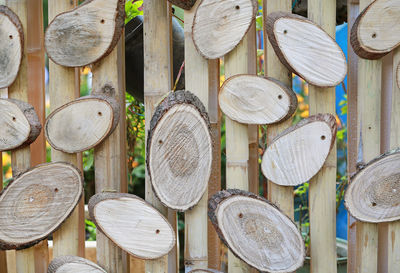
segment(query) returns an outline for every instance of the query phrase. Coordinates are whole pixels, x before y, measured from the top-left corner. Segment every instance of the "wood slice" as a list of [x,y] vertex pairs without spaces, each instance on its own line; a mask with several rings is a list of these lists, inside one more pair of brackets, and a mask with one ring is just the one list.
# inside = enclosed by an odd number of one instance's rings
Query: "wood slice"
[[222,112],[231,119],[241,123],[250,124],[272,124],[286,120],[293,115],[297,107],[297,97],[294,92],[278,81],[274,79],[261,77],[253,75],[238,75],[230,78],[223,84],[219,96],[219,102]]
[[347,64],[345,56],[341,49],[334,39],[320,27],[318,25],[304,17],[283,12],[275,12],[268,15],[266,21],[268,37],[275,52],[283,64],[292,72],[298,75],[312,85],[323,87],[332,87],[341,83],[344,79],[347,73]]
[[224,1],[216,0],[202,0],[198,6],[194,17],[192,34],[195,47],[202,56],[208,59],[216,59],[222,57],[234,49],[244,37],[254,20],[258,9],[257,1],[253,0],[228,0]]
[[0,5],[0,88],[6,88],[12,84],[15,80],[18,74],[20,66],[22,59],[24,47],[24,34],[22,25],[18,17],[14,12],[4,5]]
[[45,38],[45,48],[50,59],[54,62],[60,65],[70,67],[79,67],[88,65],[95,62],[108,55],[115,47],[121,35],[124,26],[125,12],[125,0],[86,0],[85,2],[73,10],[57,15],[49,25],[46,31]]
[[263,272],[292,272],[301,267],[305,258],[305,248],[302,236],[294,222],[284,214],[274,205],[265,199],[252,193],[239,190],[233,189],[219,192],[209,199],[208,208],[208,215],[222,241],[225,243],[236,256],[251,266]]
[[68,153],[78,153],[95,147],[111,134],[118,124],[120,115],[120,108],[118,103],[115,99],[115,89],[107,83],[102,89],[92,95],[80,98],[64,105],[52,112],[46,120],[45,129],[45,135],[50,145],[55,149]]
[[175,245],[176,240],[174,231],[166,218],[143,199],[131,194],[115,193],[98,193],[89,200],[89,210],[90,216],[98,228],[111,240],[121,248],[131,255],[141,259],[156,259],[168,254]]
[[69,164],[59,162],[39,165],[21,174],[3,190],[0,196],[0,249],[23,249],[34,245],[42,240],[47,238],[49,234],[53,233],[68,217],[72,212],[82,196],[83,188],[83,178],[79,170]]
[[400,220],[400,150],[383,155],[371,161],[354,176],[345,194],[345,204],[347,209],[354,218],[360,221],[375,223],[394,221]]
[[13,99],[0,99],[0,151],[7,151],[26,146],[34,142],[40,133],[42,128],[42,127],[33,106],[25,102]]
[[189,271],[189,273],[223,273],[223,272],[213,269],[197,269]]
[[186,10],[190,10],[193,7],[197,0],[167,0],[174,5],[175,5],[181,8]]
[[153,188],[157,196],[164,205],[170,208],[177,210],[184,211],[193,207],[200,201],[207,187],[211,171],[212,153],[212,144],[209,119],[205,109],[200,100],[194,95],[187,91],[177,91],[172,93],[160,103],[156,109],[151,121],[147,145],[147,166]]
[[400,1],[396,0],[376,0],[366,7],[357,18],[352,28],[350,38],[351,44],[356,54],[365,59],[379,59],[400,45]]
[[60,256],[51,261],[49,265],[47,273],[107,273],[106,271],[96,264],[86,259],[80,257],[72,256]]
[[301,121],[296,125],[289,128],[276,137],[264,153],[261,166],[263,174],[274,183],[283,186],[295,186],[306,182],[312,178],[321,169],[334,145],[336,138],[337,126],[335,117],[330,114],[317,114]]

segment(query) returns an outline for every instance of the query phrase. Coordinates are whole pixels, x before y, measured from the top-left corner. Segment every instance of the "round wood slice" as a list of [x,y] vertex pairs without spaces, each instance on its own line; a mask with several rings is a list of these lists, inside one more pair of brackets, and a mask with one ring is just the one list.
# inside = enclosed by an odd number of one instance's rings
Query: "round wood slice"
[[210,125],[207,113],[200,100],[194,95],[187,91],[177,91],[172,93],[159,104],[151,121],[147,145],[147,166],[153,188],[157,196],[164,205],[170,208],[177,210],[184,211],[193,207],[200,201],[207,187],[211,171],[212,155],[212,151],[213,147],[210,132]]
[[106,271],[96,264],[86,259],[80,257],[72,256],[60,256],[51,261],[49,265],[47,273],[107,273]]
[[294,92],[275,79],[261,77],[253,75],[238,75],[230,78],[224,83],[219,94],[219,104],[223,113],[233,120],[247,124],[271,124],[283,121],[292,116],[296,110],[297,106],[297,98]]
[[45,135],[50,145],[55,149],[68,153],[78,153],[92,148],[96,146],[112,133],[119,121],[120,113],[120,106],[114,98],[114,88],[110,85],[106,85],[99,91],[90,96],[82,97],[76,100],[66,104],[52,112],[47,119],[45,126]]
[[193,23],[193,30],[192,32],[194,44],[200,54],[207,59],[216,59],[222,57],[234,49],[244,37],[255,18],[258,9],[256,0],[228,0],[224,1],[216,0],[202,0],[198,6],[195,15]]
[[369,6],[365,8],[357,18],[352,28],[350,39],[352,46],[356,54],[365,59],[379,59],[400,45],[400,1],[396,0],[377,0],[372,2]]
[[86,0],[83,4],[72,10],[57,15],[49,25],[46,31],[45,38],[45,46],[48,55],[51,60],[60,65],[70,67],[79,67],[88,65],[95,62],[108,55],[116,45],[121,35],[124,26],[125,12],[125,0]]
[[197,0],[167,0],[174,5],[175,5],[181,8],[186,10],[190,10],[193,7]]
[[4,5],[0,5],[0,88],[6,88],[12,84],[15,80],[18,74],[23,54],[24,44],[24,34],[22,25],[18,17],[14,12]]
[[373,160],[360,170],[353,178],[345,194],[345,205],[352,216],[359,221],[375,223],[394,221],[400,220],[400,151],[385,154]]
[[174,231],[166,218],[144,200],[132,194],[114,193],[99,193],[92,197],[89,202],[89,210],[90,216],[99,230],[103,232],[108,238],[125,251],[134,256],[141,259],[156,259],[168,254],[175,245],[176,240]]
[[46,238],[60,226],[68,217],[72,212],[78,203],[82,195],[83,189],[83,179],[79,170],[69,164],[59,162],[39,165],[20,175],[4,189],[0,196],[0,249],[23,249],[32,246]]
[[264,153],[261,166],[263,174],[270,180],[276,184],[284,186],[295,186],[306,182],[319,172],[328,157],[330,151],[333,147],[336,139],[337,126],[335,117],[330,114],[317,114],[301,121],[296,125],[289,128],[276,137],[268,147]]
[[26,146],[35,141],[41,131],[42,127],[33,106],[25,102],[12,99],[0,99],[0,151],[7,151]]
[[218,234],[221,239],[237,257],[258,270],[271,273],[280,272],[292,272],[301,267],[305,258],[305,248],[302,236],[294,222],[284,214],[274,205],[265,199],[249,192],[238,190],[228,190],[219,192],[209,199],[208,208],[208,215]]
[[283,12],[275,12],[268,15],[266,21],[268,37],[275,52],[283,64],[292,72],[298,75],[312,85],[323,87],[332,87],[341,83],[344,79],[347,73],[347,64],[345,56],[341,49],[334,39],[315,23],[304,17]]

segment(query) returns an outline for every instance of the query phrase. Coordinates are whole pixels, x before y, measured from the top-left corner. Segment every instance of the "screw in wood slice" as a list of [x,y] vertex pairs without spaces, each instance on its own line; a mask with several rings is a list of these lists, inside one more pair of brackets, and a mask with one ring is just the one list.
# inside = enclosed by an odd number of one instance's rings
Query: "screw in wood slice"
[[22,249],[30,247],[47,238],[49,234],[53,233],[70,215],[78,203],[82,195],[83,189],[83,178],[79,170],[75,167],[67,163],[58,162],[39,165],[21,174],[3,190],[0,196],[0,249]]
[[125,12],[125,0],[86,0],[83,4],[72,10],[57,15],[49,25],[46,31],[45,38],[45,48],[50,59],[54,62],[60,65],[70,67],[80,67],[94,63],[106,56],[114,49],[121,35],[124,26]]
[[122,249],[131,255],[141,259],[156,259],[168,254],[175,245],[176,240],[174,231],[166,218],[144,200],[132,194],[116,193],[100,193],[93,196],[89,201],[89,213],[97,228]]
[[93,148],[99,144],[113,132],[119,122],[120,112],[120,107],[115,98],[115,89],[109,84],[105,84],[102,89],[95,92],[89,96],[82,97],[66,104],[57,109],[50,114],[46,121],[45,128],[45,134],[49,143],[54,149],[69,153],[78,153]]
[[177,91],[172,93],[158,105],[152,118],[147,143],[147,166],[153,189],[157,196],[164,205],[173,209],[183,211],[190,209],[198,203],[206,190],[211,173],[212,153],[213,146],[211,138],[209,118],[204,107],[199,99],[189,91]]
[[298,75],[309,83],[316,86],[323,87],[332,87],[341,83],[344,79],[347,73],[347,63],[344,53],[334,39],[319,26],[313,22],[304,17],[284,12],[275,12],[268,15],[266,19],[267,32],[269,40],[275,52],[282,63],[292,72]]
[[25,102],[13,99],[0,99],[0,152],[12,150],[26,146],[34,142],[41,132],[42,127],[33,106]]
[[218,234],[221,239],[237,257],[258,270],[271,273],[278,272],[292,272],[301,267],[305,258],[305,247],[302,236],[294,222],[284,214],[274,205],[265,199],[252,193],[240,190],[232,189],[224,191],[220,191],[209,199],[208,208],[208,215]]
[[198,6],[194,17],[192,35],[194,44],[200,54],[207,59],[216,59],[222,57],[234,49],[241,41],[249,29],[255,18],[258,8],[257,0],[228,0],[224,1],[216,0],[202,0]]
[[299,185],[308,181],[321,169],[334,145],[336,138],[337,126],[335,117],[330,114],[317,114],[301,121],[296,125],[289,128],[276,137],[271,143],[264,153],[262,160],[261,167],[263,174],[274,183],[283,186],[294,186]]
[[219,94],[219,102],[222,112],[230,118],[238,122],[248,124],[272,124],[284,121],[292,116],[296,110],[297,106],[297,97],[293,91],[280,82],[274,79],[261,77],[253,75],[237,75],[228,79],[223,85]]
[[186,10],[190,10],[193,7],[197,0],[167,0],[174,5],[175,5],[181,8]]
[[397,0],[376,0],[364,9],[357,18],[351,30],[350,40],[353,48],[356,54],[363,58],[372,60],[381,58],[400,45],[400,27],[399,23],[400,13],[400,2]]
[[78,273],[76,272],[83,273],[107,273],[106,271],[96,264],[86,259],[80,257],[72,256],[60,256],[53,259],[49,265],[47,273]]

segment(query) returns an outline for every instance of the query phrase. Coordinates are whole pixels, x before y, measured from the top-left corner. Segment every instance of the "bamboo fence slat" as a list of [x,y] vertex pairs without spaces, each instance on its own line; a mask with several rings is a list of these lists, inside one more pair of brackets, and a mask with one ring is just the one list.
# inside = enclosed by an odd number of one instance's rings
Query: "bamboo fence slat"
[[[0,273],[7,273],[7,262],[6,251],[0,251]],[[2,158],[2,154],[0,151],[0,192],[3,188],[3,167],[2,169],[3,163]],[[2,96],[2,90],[0,90],[0,99]]]

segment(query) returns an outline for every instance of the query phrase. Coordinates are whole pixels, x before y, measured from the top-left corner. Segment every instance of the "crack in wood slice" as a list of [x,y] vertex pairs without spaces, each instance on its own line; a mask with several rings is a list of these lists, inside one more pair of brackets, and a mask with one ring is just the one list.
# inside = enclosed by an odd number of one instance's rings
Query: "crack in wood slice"
[[114,193],[98,193],[89,200],[89,210],[90,216],[99,230],[103,232],[108,238],[125,251],[131,255],[141,259],[157,259],[169,253],[176,243],[175,233],[168,221],[164,216],[144,200],[132,194]]
[[354,218],[363,222],[377,223],[395,221],[400,220],[400,153],[398,150],[380,156],[370,162],[364,167],[352,178],[352,182],[346,191],[345,196],[345,205],[347,209]]
[[297,97],[293,91],[280,82],[274,79],[261,77],[253,75],[237,75],[228,79],[221,88],[219,96],[219,104],[223,113],[233,120],[241,123],[250,124],[272,124],[284,121],[289,118],[295,113],[297,106]]
[[275,52],[282,63],[292,72],[298,75],[309,83],[316,86],[323,87],[332,87],[341,83],[344,79],[347,73],[347,63],[344,53],[334,39],[319,26],[313,22],[304,17],[284,12],[275,12],[268,15],[266,19],[267,32],[269,40]]
[[216,59],[222,57],[234,49],[241,41],[249,29],[255,18],[258,8],[256,0],[228,0],[224,1],[216,0],[202,0],[198,6],[194,17],[192,35],[193,41],[199,53],[204,57],[208,59]]
[[69,67],[80,67],[94,63],[108,55],[115,47],[122,33],[124,27],[125,11],[125,0],[87,0],[83,4],[72,10],[57,15],[49,25],[46,31],[45,38],[45,48],[50,59],[57,64]]
[[351,34],[350,38],[351,44],[356,54],[365,59],[379,59],[387,54],[400,45],[400,1],[396,0],[376,0],[364,9],[357,18],[351,30]]
[[160,103],[156,109],[151,121],[147,145],[147,166],[153,189],[157,196],[164,205],[173,209],[183,211],[190,209],[198,203],[206,190],[211,173],[212,153],[212,144],[209,119],[205,108],[197,97],[188,91],[177,91],[172,93]]
[[53,259],[49,265],[47,273],[78,273],[76,272],[83,273],[107,273],[106,271],[96,264],[86,259],[80,257],[74,256],[60,256]]
[[261,166],[264,176],[276,184],[284,186],[295,186],[306,182],[316,175],[325,163],[330,151],[333,147],[336,139],[337,126],[335,117],[330,114],[317,114],[301,121],[296,125],[289,128],[283,132],[274,139],[266,150],[263,156]]
[[190,10],[193,7],[197,0],[167,0],[174,5],[175,5],[181,8],[186,10]]
[[83,189],[83,178],[79,170],[67,163],[58,162],[39,165],[21,174],[3,190],[0,196],[0,249],[24,249],[32,246],[46,238],[60,226],[70,215],[78,203],[82,195]]
[[0,152],[12,150],[26,146],[34,142],[41,132],[42,127],[33,106],[25,102],[13,99],[0,99]]
[[208,210],[209,217],[222,241],[224,242],[236,256],[251,266],[263,272],[292,272],[301,267],[305,258],[305,248],[302,236],[294,222],[284,214],[274,205],[265,199],[252,193],[235,189],[228,190],[219,192],[209,199]]
[[62,106],[51,113],[47,119],[45,126],[45,134],[49,143],[54,149],[69,153],[78,153],[95,147],[111,134],[118,124],[120,115],[120,107],[118,103],[115,99],[115,90],[110,84],[106,84],[102,89],[89,96],[79,98]]

